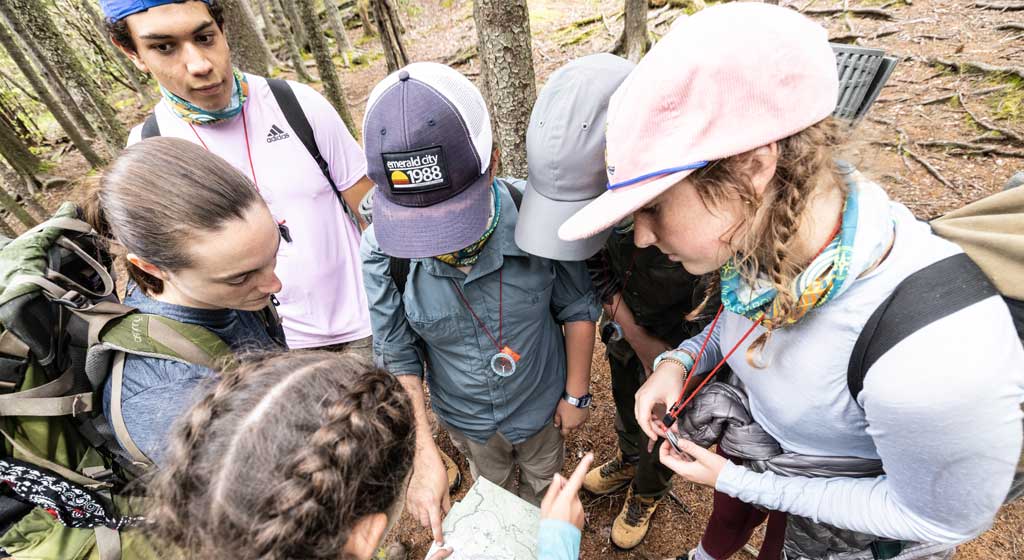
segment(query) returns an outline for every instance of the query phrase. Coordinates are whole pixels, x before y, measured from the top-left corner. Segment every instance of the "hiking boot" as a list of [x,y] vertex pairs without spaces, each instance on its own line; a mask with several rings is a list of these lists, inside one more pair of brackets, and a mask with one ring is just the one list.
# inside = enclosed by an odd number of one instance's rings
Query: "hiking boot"
[[589,471],[583,481],[583,488],[595,495],[604,495],[609,494],[626,486],[632,482],[636,472],[636,463],[625,461],[621,452],[615,458]]
[[444,462],[449,483],[449,493],[452,494],[456,493],[461,485],[462,480],[461,473],[458,466],[450,456],[442,450],[438,449]]
[[634,496],[632,488],[630,488],[622,510],[613,523],[611,534],[611,541],[618,547],[625,550],[632,549],[641,543],[649,530],[651,519],[660,502],[660,498]]

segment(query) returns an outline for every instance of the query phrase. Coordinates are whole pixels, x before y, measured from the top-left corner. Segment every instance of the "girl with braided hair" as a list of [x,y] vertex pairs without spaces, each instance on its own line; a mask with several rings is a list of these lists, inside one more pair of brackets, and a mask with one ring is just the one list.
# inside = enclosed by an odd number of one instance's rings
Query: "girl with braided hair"
[[[157,536],[178,547],[190,558],[245,558],[273,560],[364,560],[370,558],[401,514],[415,451],[415,420],[410,398],[395,377],[354,355],[320,351],[303,351],[253,357],[240,366],[222,372],[219,382],[181,418],[173,431],[168,459],[153,483],[154,504],[148,516]],[[553,533],[550,524],[583,524],[583,508],[576,494],[593,456],[588,456],[568,481],[557,475],[545,500],[541,534],[541,559],[574,558]],[[452,551],[444,548],[430,559],[446,558]]]
[[[705,331],[660,356],[635,399],[635,418],[653,443],[662,437],[660,460],[683,478],[715,488],[714,512],[693,559],[726,558],[738,551],[771,510],[760,558],[821,558],[855,560],[890,558],[950,558],[957,545],[985,532],[1008,493],[1021,450],[1024,354],[1005,301],[994,291],[910,333],[871,364],[859,387],[848,377],[856,342],[875,310],[913,273],[963,254],[960,247],[940,237],[855,169],[836,161],[845,131],[830,120],[839,94],[836,60],[823,28],[794,10],[758,2],[717,5],[680,20],[638,65],[610,100],[607,130],[608,191],[563,223],[559,233],[566,241],[593,236],[633,213],[637,246],[655,246],[692,274],[715,274],[723,304]],[[717,394],[729,406],[716,421],[702,406]],[[724,364],[735,374],[732,383],[702,384]],[[946,303],[931,293],[915,293],[939,306]],[[704,448],[718,442],[719,454]]]

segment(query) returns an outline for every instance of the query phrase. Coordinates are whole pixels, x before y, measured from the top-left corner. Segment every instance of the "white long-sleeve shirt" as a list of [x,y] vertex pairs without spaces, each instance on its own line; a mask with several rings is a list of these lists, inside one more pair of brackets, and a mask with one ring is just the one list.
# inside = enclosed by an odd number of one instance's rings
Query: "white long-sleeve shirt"
[[[788,451],[813,455],[881,458],[886,475],[871,479],[783,477],[728,464],[718,478],[716,489],[747,502],[878,536],[922,542],[953,543],[969,540],[987,529],[1006,495],[1021,452],[1024,391],[1024,353],[1004,301],[993,296],[922,328],[892,348],[871,367],[856,403],[847,388],[847,367],[854,343],[869,316],[906,276],[961,249],[938,237],[903,206],[886,200],[881,208],[862,197],[862,211],[889,212],[896,230],[892,251],[879,267],[855,281],[846,292],[804,317],[799,323],[775,331],[761,357],[768,367],[753,368],[745,360],[745,349],[763,330],[759,326],[730,358],[729,365],[744,384],[754,419]],[[708,370],[743,336],[752,323],[745,317],[725,311],[698,368],[698,374]],[[680,346],[696,354],[708,330]]]

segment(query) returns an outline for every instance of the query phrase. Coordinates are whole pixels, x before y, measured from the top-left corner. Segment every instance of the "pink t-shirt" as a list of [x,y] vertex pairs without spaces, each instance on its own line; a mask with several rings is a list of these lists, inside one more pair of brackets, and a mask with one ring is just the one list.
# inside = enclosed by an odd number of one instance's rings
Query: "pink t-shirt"
[[[221,123],[192,127],[174,115],[163,100],[155,108],[161,136],[176,137],[203,144],[252,179],[244,132],[247,126],[251,157],[259,190],[277,220],[285,220],[294,243],[281,243],[276,271],[284,286],[278,297],[288,343],[290,348],[310,348],[346,342],[370,336],[371,329],[359,255],[360,232],[344,212],[329,183],[287,122],[264,78],[248,74],[249,94],[244,106],[245,127],[241,115]],[[339,189],[346,190],[366,174],[366,163],[362,149],[350,134],[334,108],[324,97],[305,84],[290,83],[314,131],[316,142]],[[141,125],[131,130],[128,145],[141,141]]]

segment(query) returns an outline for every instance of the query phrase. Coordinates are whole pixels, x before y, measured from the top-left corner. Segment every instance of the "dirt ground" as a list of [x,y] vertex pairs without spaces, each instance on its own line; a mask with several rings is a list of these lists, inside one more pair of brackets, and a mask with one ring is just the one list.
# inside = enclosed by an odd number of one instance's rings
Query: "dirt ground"
[[[1013,173],[1024,168],[1024,69],[1020,65],[1024,51],[1024,19],[1019,11],[989,10],[967,0],[798,0],[789,4],[812,12],[848,4],[851,9],[878,10],[856,14],[811,14],[827,26],[833,39],[884,49],[901,60],[871,113],[856,131],[857,150],[849,157],[922,218],[937,215],[1000,189]],[[645,542],[632,551],[618,551],[609,541],[610,524],[622,505],[624,494],[598,498],[584,496],[587,518],[581,558],[656,559],[674,557],[697,545],[710,510],[711,492],[677,480],[674,491],[683,504],[665,501],[655,516],[653,526]],[[574,57],[607,50],[622,30],[621,0],[529,0],[534,58],[539,87],[553,70]],[[407,32],[405,43],[411,59],[452,63],[477,43],[470,0],[401,0]],[[615,455],[614,413],[608,369],[600,342],[594,356],[593,381],[594,407],[588,424],[567,442],[568,456],[565,473],[569,473],[585,452],[593,450],[599,463]],[[1024,559],[1024,502],[1004,508],[992,529],[957,552],[957,560]],[[364,53],[365,64],[341,70],[346,94],[357,122],[361,122],[369,90],[387,73],[377,40],[365,40],[359,28],[348,30],[353,43]],[[392,535],[411,546],[411,558],[423,558],[430,537],[406,515]],[[87,168],[77,152],[51,156],[55,165],[52,174],[79,179]],[[671,7],[650,12],[649,24],[655,36],[663,35],[682,10]],[[928,63],[936,57],[955,62],[1014,68],[1006,73],[979,72]],[[129,100],[123,104],[126,121],[139,122],[148,110]],[[478,61],[474,58],[457,67],[473,80],[479,76]],[[45,194],[50,205],[70,196],[66,189]],[[438,441],[448,453],[458,456],[444,436]],[[459,457],[464,475],[469,476],[464,459]]]

